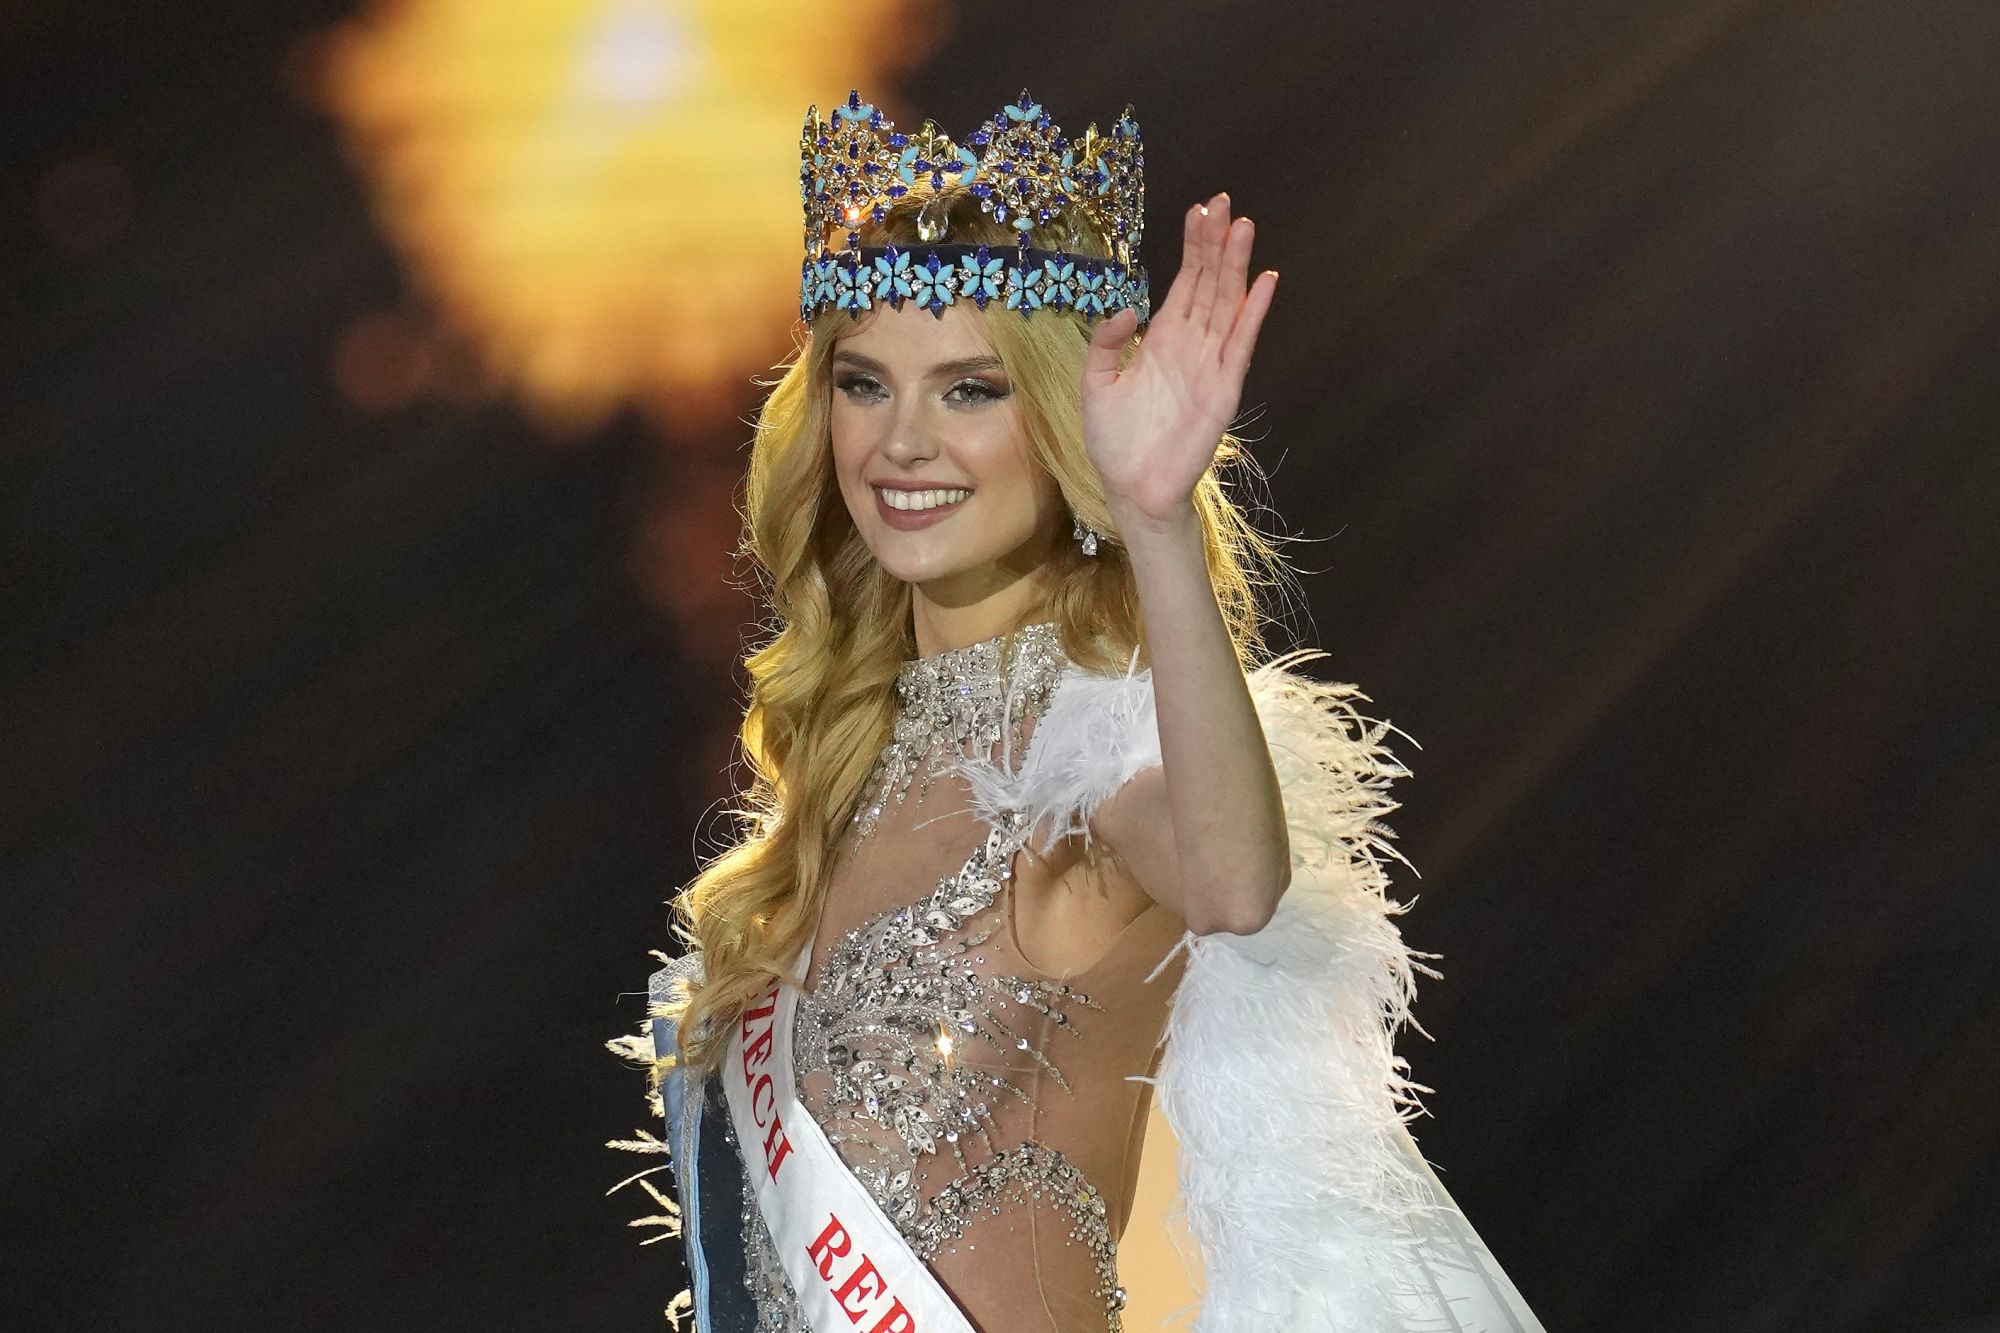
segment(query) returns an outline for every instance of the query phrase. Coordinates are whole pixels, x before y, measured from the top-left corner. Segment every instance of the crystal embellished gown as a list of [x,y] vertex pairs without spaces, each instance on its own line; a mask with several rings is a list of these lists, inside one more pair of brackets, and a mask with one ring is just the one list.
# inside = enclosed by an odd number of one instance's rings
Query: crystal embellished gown
[[[792,1029],[793,1076],[801,1103],[892,1225],[979,1333],[1123,1333],[1126,1296],[1118,1267],[1155,1086],[1178,1143],[1179,1198],[1205,1266],[1204,1333],[1271,1328],[1459,1333],[1541,1333],[1541,1326],[1422,1160],[1402,1126],[1413,1097],[1392,1043],[1408,1012],[1413,968],[1385,893],[1387,781],[1407,774],[1379,745],[1389,728],[1352,714],[1353,687],[1320,685],[1268,664],[1250,682],[1285,797],[1296,869],[1277,917],[1257,936],[1198,936],[1124,877],[1067,876],[1096,805],[1159,756],[1147,672],[1107,678],[1081,672],[1048,624],[906,663],[896,684],[902,711],[832,868]],[[692,1312],[697,1333],[811,1333],[747,1181],[716,1078],[686,1079],[672,1065],[672,1024],[612,1045],[659,1074],[668,1135],[617,1146],[672,1154],[678,1205],[647,1184],[688,1255],[692,1284],[668,1313]],[[653,977],[654,1005],[701,964],[690,956]]]
[[[993,640],[911,663],[902,674],[906,735],[918,748],[904,800],[887,794],[868,834],[850,833],[832,873],[794,1032],[794,1072],[802,1100],[855,1174],[977,1328],[1042,1333],[1100,1333],[1121,1328],[1116,1248],[1135,1189],[1151,1086],[1127,1077],[1152,1075],[1178,967],[1148,979],[1184,933],[1184,922],[1162,905],[1084,891],[1062,906],[1059,938],[1040,917],[1025,922],[1014,873],[1028,830],[991,827],[973,811],[970,788],[944,762],[965,750],[921,747],[936,722],[952,742],[954,716],[976,749],[978,723],[997,714],[960,690],[1000,704],[1011,691],[1015,712],[986,755],[997,762],[1033,743],[1033,727],[1064,663],[1050,633],[1020,635],[1004,684]],[[747,1195],[748,1266],[762,1329],[800,1330],[790,1289]]]

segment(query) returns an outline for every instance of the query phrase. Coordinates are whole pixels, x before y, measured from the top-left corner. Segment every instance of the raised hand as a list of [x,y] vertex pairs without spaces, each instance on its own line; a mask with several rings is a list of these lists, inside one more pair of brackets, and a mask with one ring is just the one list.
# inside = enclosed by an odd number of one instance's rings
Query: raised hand
[[1128,365],[1120,368],[1121,352],[1137,328],[1137,312],[1125,309],[1096,325],[1086,356],[1080,389],[1086,448],[1097,468],[1110,506],[1126,516],[1165,525],[1189,513],[1191,496],[1239,408],[1242,387],[1258,333],[1275,291],[1278,273],[1264,270],[1252,285],[1247,279],[1255,226],[1247,217],[1231,221],[1227,194],[1220,194],[1186,214],[1183,265]]

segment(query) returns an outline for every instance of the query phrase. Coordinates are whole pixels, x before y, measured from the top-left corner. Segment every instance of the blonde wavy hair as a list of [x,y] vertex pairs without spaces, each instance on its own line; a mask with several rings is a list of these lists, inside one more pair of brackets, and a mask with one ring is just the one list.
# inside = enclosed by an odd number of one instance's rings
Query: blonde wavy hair
[[[836,851],[892,726],[898,668],[916,654],[908,585],[882,571],[851,520],[834,474],[830,448],[831,359],[851,316],[830,310],[814,320],[801,347],[775,380],[757,418],[748,469],[743,549],[761,572],[776,634],[745,658],[751,687],[739,743],[751,775],[733,844],[709,861],[675,899],[676,932],[703,955],[704,980],[654,1009],[654,1020],[678,1023],[681,1062],[696,1072],[715,1068],[731,1030],[750,1001],[788,970],[815,930]],[[1090,325],[1071,311],[1039,310],[1027,319],[996,304],[965,312],[979,320],[1018,396],[1032,454],[1058,482],[1064,501],[1083,522],[1115,536],[1092,558],[1067,541],[1056,555],[1049,601],[1021,623],[1055,620],[1066,653],[1087,670],[1121,670],[1144,638],[1134,579],[1083,441],[1079,385]],[[1249,668],[1263,649],[1259,590],[1281,583],[1284,570],[1273,539],[1259,532],[1225,490],[1222,474],[1246,467],[1261,481],[1237,437],[1228,434],[1195,492],[1211,581],[1240,660]],[[948,199],[950,240],[1012,249],[1016,233],[983,214],[969,192]],[[862,243],[919,245],[915,198],[900,202]],[[1093,229],[1031,232],[1030,245],[1104,257],[1110,253]]]

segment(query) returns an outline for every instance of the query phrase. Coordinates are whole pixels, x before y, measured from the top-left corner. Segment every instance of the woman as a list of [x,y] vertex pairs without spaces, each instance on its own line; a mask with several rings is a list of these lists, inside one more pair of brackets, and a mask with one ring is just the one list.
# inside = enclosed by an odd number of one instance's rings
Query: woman
[[649,1036],[613,1045],[653,1066],[669,1133],[621,1146],[672,1153],[678,1201],[639,1176],[686,1245],[692,1284],[675,1305],[703,1329],[1117,1332],[1126,1296],[1116,1265],[1154,1083],[1180,1144],[1181,1202],[1205,1264],[1204,1328],[1538,1328],[1412,1150],[1401,1124],[1414,1104],[1391,1047],[1416,968],[1388,918],[1384,787],[1403,771],[1346,701],[1356,695],[1259,660],[1257,588],[1277,571],[1274,557],[1218,484],[1243,381],[1278,275],[1248,273],[1254,231],[1221,194],[1187,211],[1181,271],[1144,334],[1139,131],[1130,117],[1071,144],[1025,94],[959,147],[930,127],[905,137],[855,95],[826,122],[809,113],[802,156],[808,239],[801,300],[809,339],[772,391],[758,421],[747,492],[748,548],[767,573],[777,635],[748,660],[753,689],[741,741],[755,773],[742,840],[707,866],[677,901],[690,951],[655,977]]

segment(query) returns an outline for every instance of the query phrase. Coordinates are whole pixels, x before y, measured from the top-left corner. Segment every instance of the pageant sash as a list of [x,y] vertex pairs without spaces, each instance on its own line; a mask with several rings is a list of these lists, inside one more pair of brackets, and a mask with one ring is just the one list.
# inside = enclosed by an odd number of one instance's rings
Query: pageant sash
[[[780,1260],[813,1333],[973,1333],[971,1323],[846,1165],[796,1095],[792,1079],[791,1035],[798,990],[786,981],[776,981],[748,1008],[733,1036],[720,1073],[747,1175]],[[810,959],[810,946],[797,965],[802,974]]]

